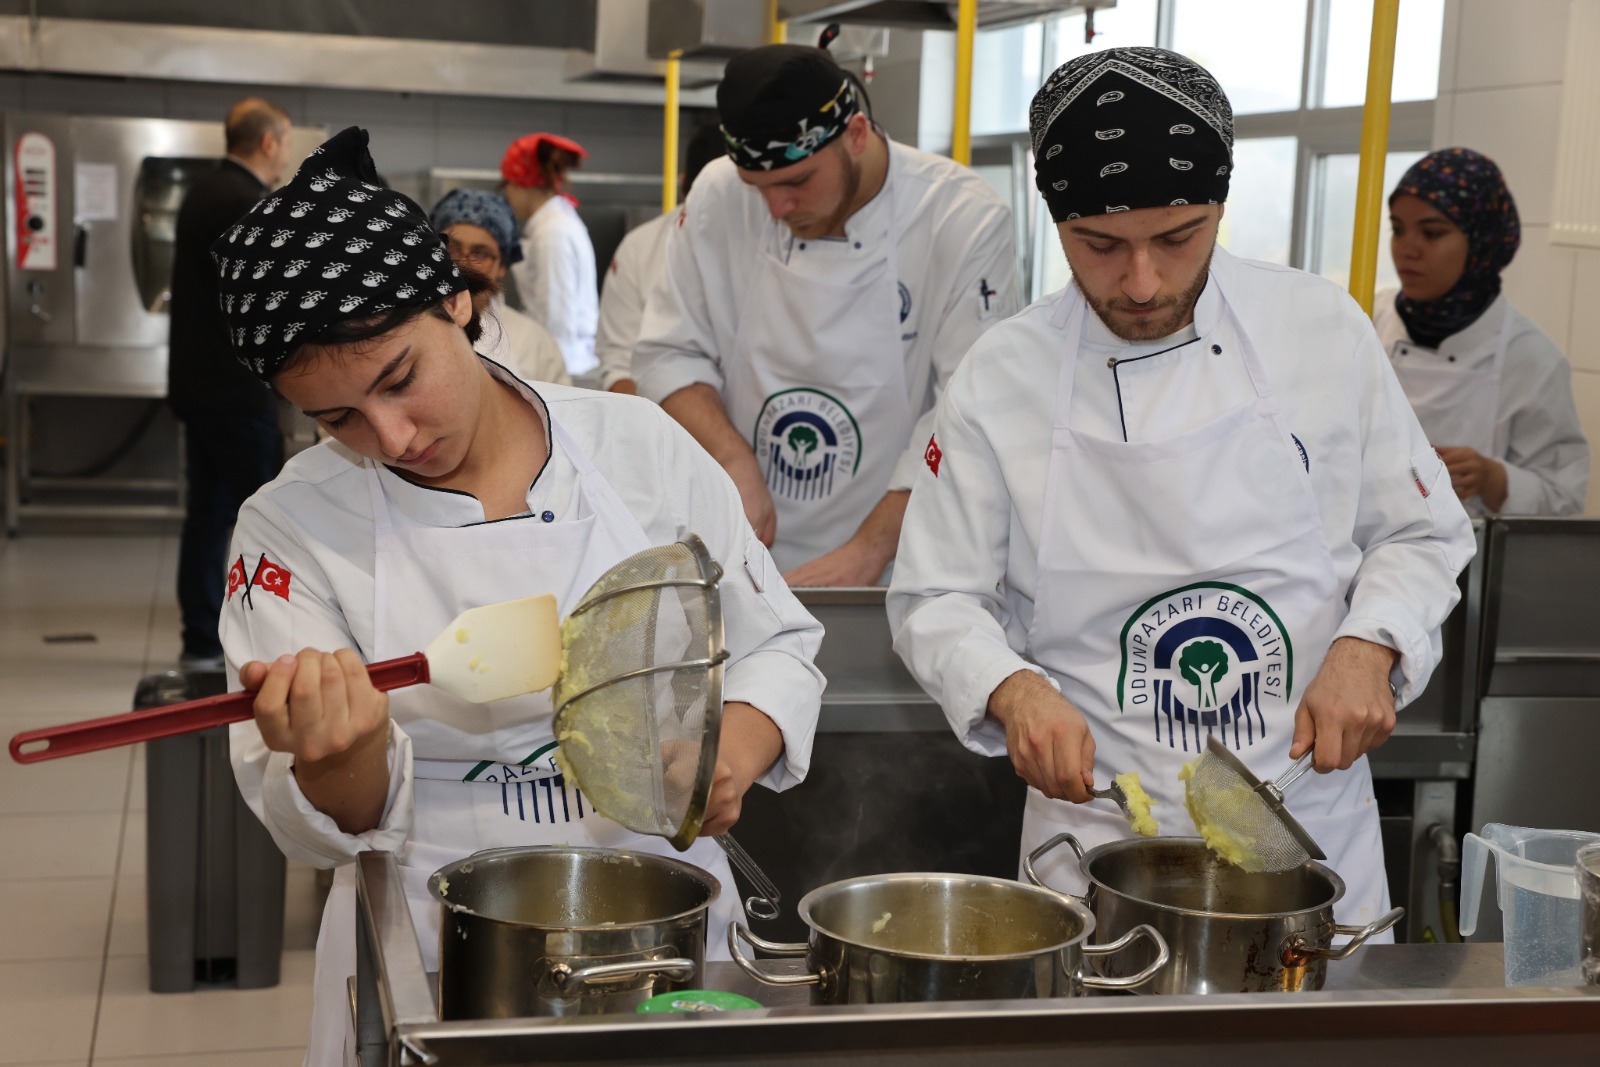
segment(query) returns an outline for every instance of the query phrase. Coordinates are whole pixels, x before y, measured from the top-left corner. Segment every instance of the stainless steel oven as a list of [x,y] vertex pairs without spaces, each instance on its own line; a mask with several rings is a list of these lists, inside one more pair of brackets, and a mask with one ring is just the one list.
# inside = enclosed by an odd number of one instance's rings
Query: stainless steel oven
[[[13,113],[5,115],[6,228],[4,277],[6,458],[6,525],[11,534],[25,516],[166,517],[181,514],[176,461],[154,476],[122,478],[35,477],[31,469],[35,408],[48,408],[51,417],[72,419],[69,398],[117,398],[149,407],[165,396],[169,290],[175,220],[185,194],[196,179],[214,168],[225,150],[221,123]],[[321,129],[295,129],[293,147],[304,156],[323,138]],[[169,455],[177,456],[176,428],[165,419],[159,425],[171,438]],[[84,424],[73,432],[93,433],[98,428]]]

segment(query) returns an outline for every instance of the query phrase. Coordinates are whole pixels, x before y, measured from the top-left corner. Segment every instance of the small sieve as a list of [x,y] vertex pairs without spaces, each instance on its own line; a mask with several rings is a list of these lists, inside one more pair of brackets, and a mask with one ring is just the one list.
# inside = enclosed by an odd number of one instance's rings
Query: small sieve
[[[682,851],[698,838],[715,771],[721,723],[724,661],[728,660],[718,586],[723,571],[699,537],[689,533],[682,541],[641,551],[614,565],[591,586],[562,624],[563,667],[554,689],[554,725],[562,766],[598,811],[634,832],[664,837]],[[777,914],[778,891],[745,851],[725,835],[714,838],[758,891],[745,904],[752,917],[769,918]]]

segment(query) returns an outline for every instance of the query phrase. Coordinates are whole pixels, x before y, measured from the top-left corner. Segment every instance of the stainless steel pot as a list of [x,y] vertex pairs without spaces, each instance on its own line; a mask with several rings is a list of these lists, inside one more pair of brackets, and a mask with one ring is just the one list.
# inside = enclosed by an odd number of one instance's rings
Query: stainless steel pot
[[[728,941],[734,962],[753,978],[770,985],[811,985],[814,1004],[900,1003],[951,1000],[1026,999],[1080,995],[1084,988],[1130,988],[1148,980],[1168,960],[1167,946],[1152,927],[1133,928],[1113,944],[1090,949],[1085,943],[1095,927],[1094,917],[1081,903],[1049,890],[1006,880],[973,875],[908,873],[870,876],[837,882],[813,890],[800,900],[797,912],[812,930],[807,943],[771,943],[755,937],[740,923],[729,924]],[[1155,960],[1125,977],[1105,978],[1084,974],[1085,956],[1108,956],[1141,937],[1153,945]],[[742,953],[739,940],[777,956],[806,956],[808,974],[779,976],[766,974]]]
[[714,876],[688,863],[645,853],[597,848],[549,846],[487,850],[441,869],[429,877],[429,890],[441,907],[439,1002],[441,1018],[446,1020],[628,1012],[653,995],[696,986],[703,969],[708,909],[721,891]]
[[[1330,869],[1314,861],[1284,872],[1250,873],[1220,859],[1200,838],[1140,838],[1106,843],[1086,852],[1072,835],[1063,832],[1043,844],[1024,861],[1025,874],[1035,884],[1042,884],[1033,867],[1039,858],[1065,843],[1075,851],[1089,886],[1087,902],[1100,925],[1100,935],[1110,939],[1131,928],[1155,927],[1171,948],[1171,961],[1139,990],[1151,994],[1320,990],[1328,961],[1345,959],[1373,936],[1392,927],[1405,913],[1397,907],[1363,928],[1333,922],[1333,906],[1345,893],[1345,883]],[[1137,957],[1106,958],[1102,969],[1111,976],[1137,963]],[[1345,945],[1331,947],[1336,935],[1351,937]]]

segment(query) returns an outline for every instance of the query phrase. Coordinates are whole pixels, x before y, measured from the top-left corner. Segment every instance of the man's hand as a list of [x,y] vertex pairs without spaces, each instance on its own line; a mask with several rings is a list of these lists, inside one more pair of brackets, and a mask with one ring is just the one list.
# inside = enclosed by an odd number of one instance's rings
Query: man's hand
[[882,576],[887,563],[857,539],[853,538],[842,546],[794,569],[783,576],[790,587],[867,586],[876,584]]
[[774,542],[776,530],[775,507],[763,474],[754,455],[746,449],[742,454],[737,454],[724,461],[724,467],[738,490],[747,518],[762,544],[770,548]]
[[1349,768],[1359,757],[1382,744],[1394,729],[1396,720],[1394,696],[1388,680],[1398,654],[1386,646],[1346,636],[1333,642],[1321,667],[1306,690],[1295,716],[1295,732],[1289,755],[1296,760],[1315,744],[1314,766],[1320,773]]
[[774,541],[776,529],[775,508],[763,475],[750,443],[731,423],[719,392],[707,383],[695,383],[671,393],[661,403],[662,408],[686,429],[707,452],[723,467],[737,488],[748,520],[762,543],[770,548]]
[[1019,670],[997,686],[988,701],[988,713],[1005,727],[1008,753],[1019,776],[1048,797],[1084,804],[1090,799],[1089,790],[1093,788],[1095,743],[1085,717],[1041,676],[1031,670]]
[[853,536],[841,547],[796,568],[784,576],[790,587],[849,586],[876,585],[895,556],[910,495],[910,490],[890,490],[875,506]]
[[1489,458],[1469,447],[1440,447],[1436,450],[1450,474],[1452,487],[1459,499],[1464,501],[1478,496],[1491,511],[1498,512],[1504,504],[1508,489],[1505,464]]

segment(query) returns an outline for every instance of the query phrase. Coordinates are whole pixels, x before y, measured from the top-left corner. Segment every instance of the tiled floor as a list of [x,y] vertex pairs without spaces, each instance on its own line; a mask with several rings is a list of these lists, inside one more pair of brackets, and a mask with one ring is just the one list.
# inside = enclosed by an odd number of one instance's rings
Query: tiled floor
[[[275,989],[245,991],[217,988],[186,994],[151,994],[147,982],[144,859],[144,772],[141,748],[128,748],[27,766],[0,760],[0,1064],[43,1065],[288,1067],[300,1063],[309,1018],[313,949],[321,905],[313,871],[290,865],[282,981]],[[129,710],[138,678],[172,666],[178,651],[178,624],[174,596],[176,536],[112,537],[26,535],[0,544],[0,737],[22,730]],[[86,634],[94,641],[47,642],[44,638]]]

